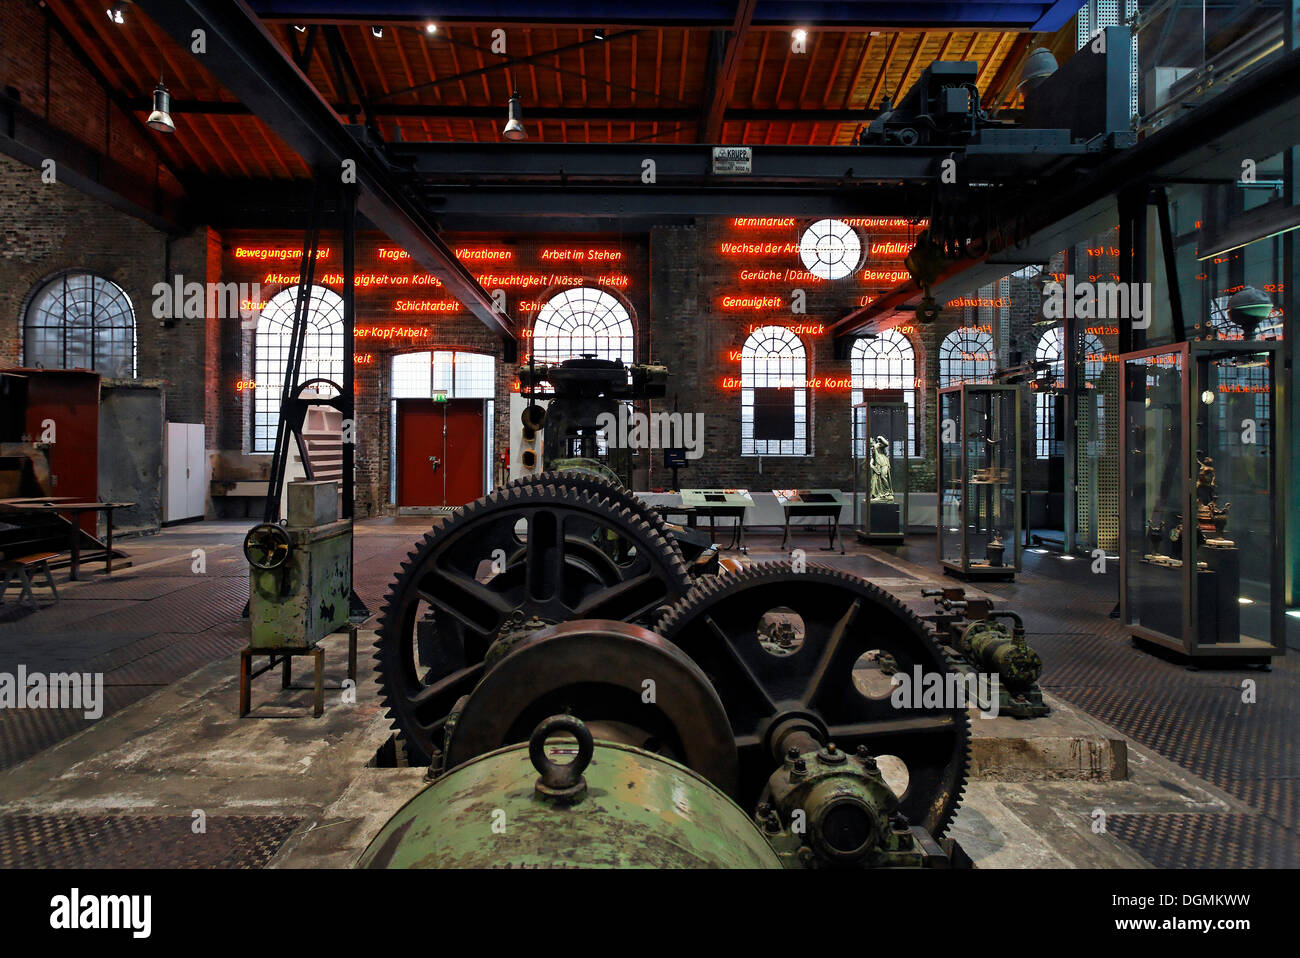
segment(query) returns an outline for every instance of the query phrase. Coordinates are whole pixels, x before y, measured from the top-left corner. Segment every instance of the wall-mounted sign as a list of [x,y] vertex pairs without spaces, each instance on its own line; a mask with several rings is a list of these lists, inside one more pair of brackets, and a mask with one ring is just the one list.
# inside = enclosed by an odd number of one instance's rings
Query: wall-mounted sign
[[728,146],[724,147],[712,147],[712,173],[722,175],[749,175],[752,171],[752,148],[739,146]]

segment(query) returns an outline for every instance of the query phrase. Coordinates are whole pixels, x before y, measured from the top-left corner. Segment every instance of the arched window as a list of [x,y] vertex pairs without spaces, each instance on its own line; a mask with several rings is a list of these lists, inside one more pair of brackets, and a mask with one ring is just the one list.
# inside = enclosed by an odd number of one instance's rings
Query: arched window
[[1046,459],[1054,455],[1063,455],[1063,444],[1057,437],[1057,406],[1059,393],[1056,389],[1063,389],[1065,374],[1065,354],[1064,331],[1063,327],[1053,327],[1045,332],[1038,342],[1035,353],[1036,361],[1050,363],[1050,388],[1037,391],[1035,395],[1036,433],[1036,454],[1038,459]]
[[[852,404],[861,403],[864,389],[882,389],[901,390],[908,407],[908,423],[907,446],[910,455],[919,455],[916,420],[915,353],[911,342],[905,334],[896,329],[889,329],[872,338],[863,338],[855,341],[851,351]],[[865,429],[860,425],[857,432],[858,458],[866,458]]]
[[807,425],[807,368],[805,347],[797,335],[785,327],[765,326],[754,331],[745,341],[741,356],[741,454],[745,456],[799,456],[808,454]]
[[[1245,331],[1241,324],[1230,318],[1228,308],[1229,296],[1219,296],[1211,299],[1208,319],[1204,325],[1205,338],[1222,340],[1241,341],[1245,340]],[[1281,340],[1283,336],[1283,328],[1280,310],[1274,309],[1271,315],[1259,321],[1252,338],[1260,340]]]
[[[1253,364],[1217,363],[1220,386],[1254,395],[1254,418],[1258,431],[1255,438],[1258,443],[1267,444],[1270,427],[1269,396],[1271,389],[1267,368]],[[1245,331],[1241,325],[1229,317],[1227,309],[1228,295],[1212,298],[1210,305],[1210,315],[1204,327],[1210,338],[1240,342],[1245,339]],[[1229,445],[1240,445],[1241,432],[1228,426],[1229,414],[1240,415],[1240,407],[1226,401],[1215,402],[1219,431]],[[1256,331],[1256,338],[1263,340],[1281,338],[1281,322],[1270,318],[1262,321]]]
[[538,362],[557,363],[586,354],[594,354],[597,358],[632,363],[634,354],[634,332],[632,322],[627,310],[619,299],[606,291],[591,287],[576,287],[559,293],[547,300],[539,312],[533,328],[533,350]]
[[109,280],[92,274],[68,272],[49,280],[32,295],[23,320],[23,363],[30,367],[91,369],[111,378],[132,379],[136,374],[135,313],[126,292]]
[[814,223],[805,230],[800,239],[800,255],[805,268],[821,279],[834,280],[845,278],[855,272],[862,260],[862,242],[854,229],[842,220],[832,219],[823,219]]
[[996,369],[996,357],[992,334],[986,330],[973,327],[960,327],[947,335],[940,345],[938,367],[940,388],[967,382],[990,382]]
[[[1040,459],[1063,455],[1062,441],[1057,438],[1059,408],[1065,384],[1065,336],[1063,327],[1053,327],[1044,333],[1036,346],[1035,361],[1050,363],[1050,389],[1041,389],[1035,392],[1036,456]],[[1085,337],[1083,355],[1085,381],[1094,382],[1104,373],[1104,347],[1098,336],[1089,332]]]
[[[253,452],[273,452],[285,376],[288,363],[295,309],[298,299],[298,286],[292,286],[275,295],[262,310],[256,330],[254,373],[255,386]],[[343,301],[339,295],[326,287],[316,285],[311,287],[306,303],[307,328],[298,382],[302,383],[315,378],[324,378],[341,385],[343,376]]]

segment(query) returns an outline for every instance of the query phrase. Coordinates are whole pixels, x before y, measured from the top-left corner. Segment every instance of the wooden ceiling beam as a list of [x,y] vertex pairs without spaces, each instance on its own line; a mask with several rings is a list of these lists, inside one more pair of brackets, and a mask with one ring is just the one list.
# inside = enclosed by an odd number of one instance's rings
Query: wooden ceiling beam
[[1015,89],[1011,81],[1019,69],[1022,60],[1029,48],[1033,36],[1028,33],[1021,33],[1012,44],[982,98],[982,107],[993,111],[998,108],[1006,97],[1007,92]]
[[896,33],[891,36],[882,59],[881,67],[876,77],[866,101],[862,106],[866,108],[872,108],[877,101],[877,96],[887,79],[887,75],[893,56],[901,35],[900,33]]
[[738,0],[736,12],[716,74],[712,77],[711,94],[705,114],[701,140],[707,143],[715,143],[720,140],[725,110],[731,98],[742,53],[757,4],[757,0]]

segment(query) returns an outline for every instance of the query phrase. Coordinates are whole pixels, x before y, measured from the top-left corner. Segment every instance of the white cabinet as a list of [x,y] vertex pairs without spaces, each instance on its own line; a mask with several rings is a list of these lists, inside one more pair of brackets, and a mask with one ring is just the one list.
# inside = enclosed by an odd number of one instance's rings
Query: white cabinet
[[207,480],[207,466],[205,446],[205,428],[203,424],[167,423],[166,491],[163,522],[171,522],[204,516],[205,511]]

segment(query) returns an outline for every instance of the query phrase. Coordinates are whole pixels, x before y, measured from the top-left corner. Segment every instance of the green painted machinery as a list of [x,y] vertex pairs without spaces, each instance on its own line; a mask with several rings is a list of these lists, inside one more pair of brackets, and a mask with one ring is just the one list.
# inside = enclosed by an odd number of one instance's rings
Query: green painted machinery
[[[776,562],[693,579],[662,518],[605,476],[561,472],[520,480],[464,507],[424,538],[398,572],[383,609],[375,652],[381,697],[411,763],[428,765],[430,784],[385,826],[360,861],[365,867],[628,867],[943,868],[965,863],[948,830],[960,803],[969,762],[970,716],[963,704],[922,700],[901,702],[868,680],[875,661],[942,677],[951,672],[950,658],[920,617],[887,592],[855,576],[813,564]],[[555,749],[578,752],[575,762],[559,765]],[[786,625],[773,643],[769,622]],[[562,733],[577,745],[549,742]]]
[[[997,713],[1019,718],[1033,718],[1049,714],[1050,710],[1037,683],[1042,673],[1042,659],[1028,644],[1023,623],[1018,613],[1007,610],[994,611],[992,599],[968,597],[960,586],[924,591],[923,595],[935,598],[936,614],[929,618],[935,623],[938,640],[946,644],[954,657],[954,665],[959,672],[997,676]],[[991,710],[992,702],[981,706]],[[1006,619],[1011,625],[1005,624],[998,619]]]
[[[527,743],[515,744],[478,756],[425,788],[391,819],[363,855],[358,868],[606,867],[615,868],[781,868],[781,860],[749,817],[716,786],[684,766],[662,756],[616,742],[595,742],[584,722],[560,714],[540,722]],[[568,763],[556,761],[566,753],[576,753]]]
[[351,586],[352,521],[337,519],[337,485],[332,481],[300,481],[287,484],[288,517],[285,524],[263,523],[251,529],[244,539],[244,551],[250,565],[249,615],[251,626],[251,646],[255,649],[306,649],[315,646],[324,636],[347,624]]

